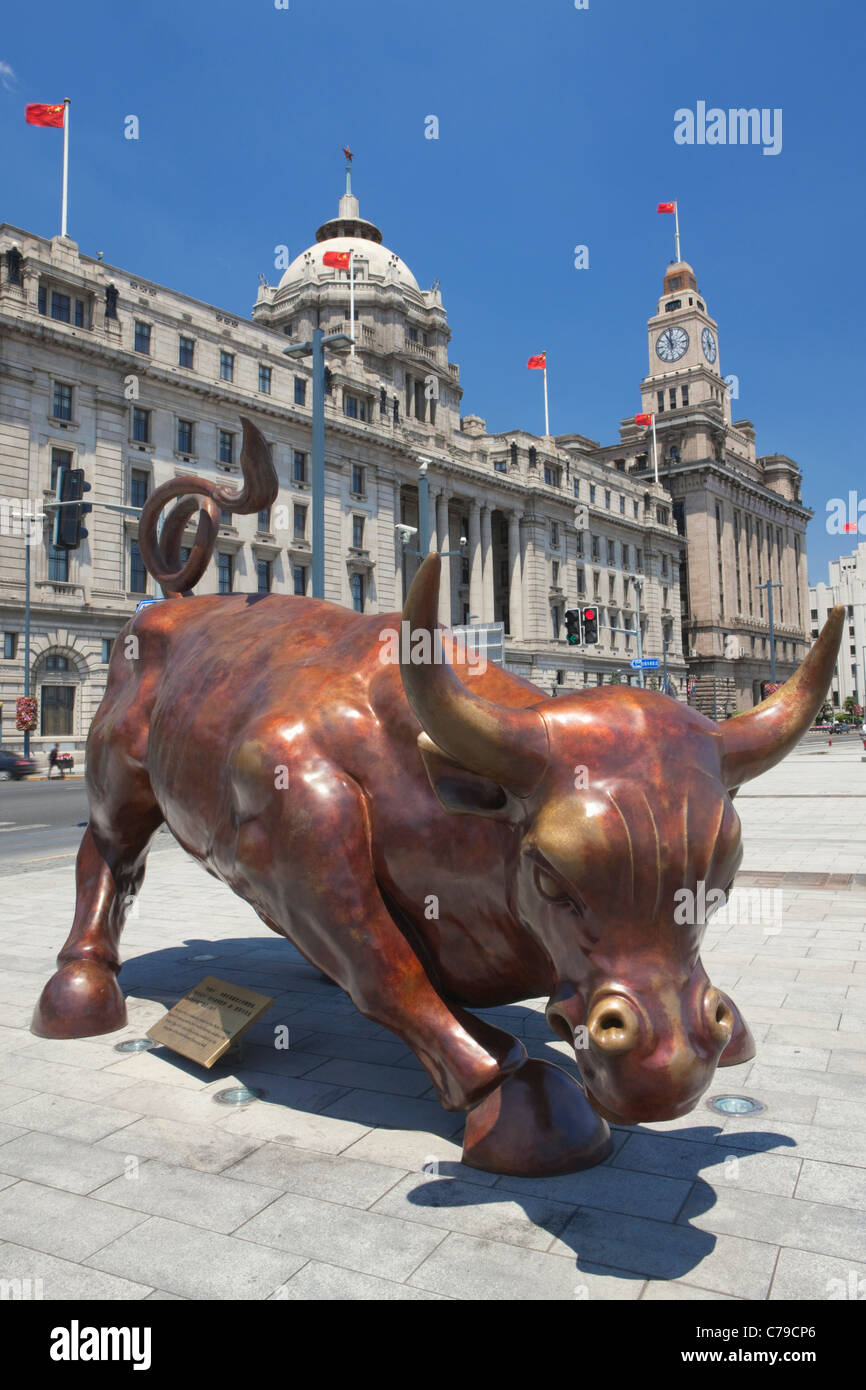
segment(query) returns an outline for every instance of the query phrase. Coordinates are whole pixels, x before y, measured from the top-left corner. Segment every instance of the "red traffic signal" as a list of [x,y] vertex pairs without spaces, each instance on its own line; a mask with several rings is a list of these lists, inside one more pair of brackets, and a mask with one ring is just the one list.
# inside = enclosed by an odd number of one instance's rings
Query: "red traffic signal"
[[598,643],[598,610],[594,607],[590,606],[583,609],[583,640],[586,645]]

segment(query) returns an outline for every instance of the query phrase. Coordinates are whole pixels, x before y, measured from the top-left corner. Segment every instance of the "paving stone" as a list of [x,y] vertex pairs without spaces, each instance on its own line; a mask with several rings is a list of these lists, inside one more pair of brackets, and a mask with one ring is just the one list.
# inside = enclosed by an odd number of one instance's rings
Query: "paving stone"
[[692,1179],[684,1181],[666,1174],[659,1176],[612,1164],[610,1160],[604,1164],[580,1172],[552,1178],[518,1178],[503,1176],[497,1180],[496,1193],[503,1189],[516,1194],[555,1199],[571,1206],[585,1206],[616,1212],[643,1215],[660,1220],[675,1221],[691,1189]]
[[370,1130],[343,1151],[344,1157],[370,1161],[414,1172],[435,1168],[449,1176],[459,1176],[468,1182],[487,1187],[496,1184],[498,1175],[471,1168],[462,1163],[462,1147],[459,1139],[455,1141],[423,1131],[378,1128]]
[[115,1076],[104,1070],[89,1070],[81,1067],[52,1062],[29,1056],[28,1052],[12,1053],[9,1058],[9,1066],[13,1068],[17,1084],[27,1088],[33,1093],[48,1093],[84,1101],[103,1101],[110,1106],[113,1102],[113,1097],[130,1083],[124,1078]]
[[843,1248],[855,1259],[866,1259],[866,1215],[824,1202],[816,1203],[794,1198],[778,1197],[730,1188],[717,1191],[709,1208],[701,1194],[694,1193],[685,1205],[680,1221],[696,1228],[721,1234],[745,1237],[759,1232],[762,1239],[774,1245],[811,1251],[820,1254],[835,1254]]
[[6,1113],[23,1102],[34,1099],[39,1099],[39,1091],[12,1084],[0,1082],[0,1113],[5,1117]]
[[327,1107],[322,1114],[368,1125],[388,1125],[403,1129],[412,1128],[449,1138],[464,1127],[465,1117],[462,1113],[444,1111],[437,1102],[365,1091],[354,1090]]
[[258,1100],[242,1107],[240,1113],[230,1114],[219,1123],[220,1130],[228,1134],[247,1137],[260,1143],[267,1140],[325,1153],[340,1153],[366,1134],[369,1126],[343,1118],[291,1109],[283,1105],[269,1103],[265,1100]]
[[[250,1300],[267,1298],[299,1269],[304,1260],[293,1254],[250,1244],[236,1238],[163,1218],[151,1216],[122,1238],[106,1245],[87,1261],[93,1267],[192,1299]],[[106,1211],[122,1214],[119,1209],[103,1204]]]
[[309,1073],[309,1080],[316,1082],[325,1082],[348,1087],[406,1096],[419,1096],[430,1088],[430,1080],[425,1072],[412,1069],[372,1064],[365,1062],[334,1058],[321,1063],[316,1071]]
[[641,1301],[737,1301],[733,1295],[723,1294],[678,1281],[651,1281],[647,1282],[641,1297]]
[[368,1211],[362,1211],[291,1193],[279,1197],[264,1212],[237,1229],[236,1237],[349,1268],[403,1282],[443,1238],[444,1231]]
[[47,1301],[69,1301],[138,1300],[153,1297],[148,1286],[101,1272],[88,1266],[13,1243],[3,1243],[0,1253],[3,1280],[16,1279],[31,1280],[30,1288],[34,1288],[36,1279],[40,1281],[41,1298]]
[[49,1187],[55,1187],[78,1194],[86,1194],[123,1172],[124,1160],[120,1155],[99,1149],[91,1144],[32,1130],[4,1144],[0,1164],[6,1172]]
[[20,1102],[3,1112],[3,1118],[21,1127],[55,1134],[66,1138],[94,1142],[128,1125],[134,1117],[124,1110],[50,1094],[41,1094]]
[[770,1295],[770,1301],[862,1301],[866,1296],[866,1265],[848,1259],[784,1248],[780,1253]]
[[643,1283],[606,1267],[582,1263],[576,1268],[573,1253],[566,1256],[517,1248],[497,1242],[452,1232],[409,1279],[411,1285],[447,1295],[458,1292],[461,1299],[473,1301],[571,1301],[589,1299],[637,1300]]
[[552,1237],[562,1230],[573,1213],[573,1204],[554,1200],[552,1194],[517,1193],[499,1186],[482,1191],[478,1186],[442,1175],[411,1173],[404,1178],[372,1208],[376,1212],[477,1237],[544,1251],[550,1245]]
[[314,1197],[327,1194],[328,1200],[363,1209],[368,1208],[404,1177],[403,1169],[364,1161],[356,1157],[349,1159],[326,1153],[318,1153],[284,1144],[266,1143],[223,1173],[225,1177]]
[[[694,1225],[673,1225],[615,1213],[603,1213],[582,1207],[551,1249],[555,1252],[576,1251],[580,1259],[630,1272],[633,1276],[660,1279],[681,1279],[715,1291],[742,1297],[763,1299],[768,1292],[777,1254],[777,1246],[757,1241],[710,1234]],[[697,1191],[694,1204],[697,1209],[714,1200],[712,1190]],[[772,1200],[761,1194],[760,1201]]]
[[337,1301],[446,1301],[442,1295],[317,1261],[311,1260],[279,1290],[271,1296],[271,1300]]
[[93,1193],[95,1199],[151,1215],[165,1217],[226,1234],[232,1231],[274,1200],[276,1194],[272,1188],[247,1182],[237,1182],[233,1178],[170,1165],[158,1160],[147,1160],[124,1175],[105,1184]]
[[199,1125],[188,1125],[162,1118],[142,1118],[98,1142],[98,1149],[107,1149],[141,1159],[157,1158],[169,1163],[206,1172],[219,1172],[236,1162],[257,1147],[257,1141],[226,1133],[224,1129],[210,1128]]
[[839,1207],[849,1207],[866,1212],[866,1169],[847,1166],[840,1164],[822,1163],[807,1159],[803,1164],[795,1195],[800,1199],[827,1203]]
[[718,1144],[694,1144],[679,1139],[674,1135],[661,1135],[636,1130],[613,1160],[614,1167],[633,1168],[642,1173],[652,1173],[692,1180],[703,1180],[715,1188],[726,1186],[742,1187],[747,1190],[788,1196],[793,1195],[800,1169],[800,1158]]
[[75,1261],[83,1259],[122,1234],[127,1233],[143,1219],[140,1215],[105,1205],[87,1197],[26,1181],[21,1181],[0,1192],[0,1239]]

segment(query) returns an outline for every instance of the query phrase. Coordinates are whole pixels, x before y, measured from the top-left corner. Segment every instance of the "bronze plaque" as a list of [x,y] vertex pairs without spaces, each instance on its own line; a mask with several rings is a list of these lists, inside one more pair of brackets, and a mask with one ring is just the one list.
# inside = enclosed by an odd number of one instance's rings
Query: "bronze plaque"
[[214,977],[206,977],[147,1031],[147,1036],[207,1068],[211,1067],[245,1031],[254,1022],[272,1005],[274,999]]

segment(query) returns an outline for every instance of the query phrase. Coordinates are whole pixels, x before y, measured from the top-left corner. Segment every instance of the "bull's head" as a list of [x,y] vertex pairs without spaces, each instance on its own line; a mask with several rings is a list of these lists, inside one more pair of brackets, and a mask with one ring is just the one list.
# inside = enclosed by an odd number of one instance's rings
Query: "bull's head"
[[[546,954],[556,984],[546,1012],[552,1029],[575,1046],[587,1095],[601,1114],[622,1123],[671,1118],[691,1110],[708,1084],[739,1020],[727,999],[712,987],[699,958],[704,916],[677,911],[688,889],[695,904],[714,890],[729,891],[742,856],[740,823],[732,802],[737,787],[777,764],[804,735],[825,697],[840,641],[845,609],[836,607],[804,664],[770,699],[720,726],[666,695],[612,686],[539,702],[531,690],[496,674],[506,704],[476,695],[447,662],[401,666],[405,693],[422,728],[418,746],[441,804],[450,812],[498,818],[515,826],[515,851],[505,862],[510,910]],[[427,557],[410,590],[403,613],[413,629],[436,630],[440,557]]]

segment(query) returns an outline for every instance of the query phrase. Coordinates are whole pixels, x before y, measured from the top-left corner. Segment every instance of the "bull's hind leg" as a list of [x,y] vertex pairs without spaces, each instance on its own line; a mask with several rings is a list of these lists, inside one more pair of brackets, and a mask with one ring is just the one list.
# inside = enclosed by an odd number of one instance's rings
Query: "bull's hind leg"
[[98,763],[93,776],[88,772],[91,807],[90,820],[79,847],[76,866],[76,908],[71,932],[57,959],[58,968],[45,987],[35,1009],[31,1027],[33,1033],[52,1038],[77,1038],[115,1031],[126,1024],[126,1004],[116,979],[121,965],[118,949],[120,936],[129,907],[143,880],[148,843],[163,820],[144,771],[119,754],[95,747],[93,738],[87,755]]

